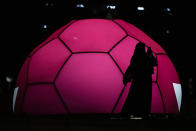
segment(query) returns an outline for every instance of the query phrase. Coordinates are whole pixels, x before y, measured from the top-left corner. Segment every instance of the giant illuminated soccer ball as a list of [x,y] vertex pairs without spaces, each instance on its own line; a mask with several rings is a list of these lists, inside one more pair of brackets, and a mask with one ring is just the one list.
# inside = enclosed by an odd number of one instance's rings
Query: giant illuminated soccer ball
[[137,44],[141,42],[145,43],[146,47],[151,47],[154,54],[158,62],[158,66],[154,68],[153,80],[151,113],[178,113],[180,109],[181,97],[181,85],[176,71],[171,61],[162,48],[158,44],[136,27],[122,20],[87,19],[72,21],[58,30],[53,34],[44,42],[34,49],[27,58],[20,71],[17,82],[17,88],[15,88],[13,104],[14,111],[18,113],[37,114],[57,114],[80,113],[120,113],[126,99],[131,83],[124,86],[122,79],[125,72],[129,64]]

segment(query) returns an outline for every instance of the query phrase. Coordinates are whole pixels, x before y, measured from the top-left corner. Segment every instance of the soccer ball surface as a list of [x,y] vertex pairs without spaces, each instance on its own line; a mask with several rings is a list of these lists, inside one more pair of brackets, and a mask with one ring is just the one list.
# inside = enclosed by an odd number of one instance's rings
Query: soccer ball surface
[[50,37],[31,52],[24,63],[19,73],[15,90],[13,104],[14,112],[32,114],[58,114],[81,113],[120,113],[126,99],[131,83],[128,83],[125,87],[123,84],[123,76],[129,64],[136,46],[139,42],[145,43],[146,47],[151,47],[152,51],[158,62],[158,66],[154,68],[152,94],[151,113],[178,113],[180,108],[181,98],[181,85],[175,68],[163,49],[154,41],[144,33],[133,25],[122,20],[88,19],[84,19],[82,20],[76,20],[72,21],[55,32]]

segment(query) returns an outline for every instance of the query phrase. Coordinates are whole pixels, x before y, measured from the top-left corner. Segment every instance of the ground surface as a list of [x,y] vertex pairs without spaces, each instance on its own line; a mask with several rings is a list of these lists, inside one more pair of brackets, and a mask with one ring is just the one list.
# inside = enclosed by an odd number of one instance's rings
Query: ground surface
[[98,131],[102,130],[113,131],[135,130],[139,131],[148,130],[146,131],[163,130],[173,131],[182,130],[191,131],[196,129],[195,126],[195,119],[181,117],[171,116],[164,116],[154,117],[154,116],[148,119],[132,118],[133,119],[127,118],[123,118],[118,116],[100,115],[83,115],[61,116],[28,116],[6,115],[2,115],[0,118],[0,129],[1,131],[8,130],[15,130],[26,131],[24,130],[32,131],[36,130],[37,131],[42,131],[46,130],[51,131],[57,131],[61,130],[68,131],[78,131],[82,130],[87,131]]

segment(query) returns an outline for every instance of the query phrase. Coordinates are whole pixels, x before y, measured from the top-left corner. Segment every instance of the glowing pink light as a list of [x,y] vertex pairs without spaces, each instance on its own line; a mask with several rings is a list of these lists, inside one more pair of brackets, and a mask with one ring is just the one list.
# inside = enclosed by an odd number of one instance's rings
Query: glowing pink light
[[139,42],[143,42],[147,47],[151,47],[154,55],[158,62],[158,66],[154,68],[154,73],[152,77],[153,82],[152,93],[151,113],[178,113],[179,111],[181,99],[181,91],[180,82],[176,71],[171,61],[159,44],[153,40],[143,32],[133,25],[122,20],[113,20],[115,21],[100,19],[86,19],[82,20],[72,21],[58,30],[49,37],[46,41],[39,45],[30,53],[22,67],[18,76],[17,84],[18,90],[15,94],[14,107],[14,111],[20,113],[24,112],[30,114],[56,114],[79,113],[120,113],[128,94],[131,83],[128,83],[125,88],[122,82],[123,74],[129,65],[135,49],[135,47]]

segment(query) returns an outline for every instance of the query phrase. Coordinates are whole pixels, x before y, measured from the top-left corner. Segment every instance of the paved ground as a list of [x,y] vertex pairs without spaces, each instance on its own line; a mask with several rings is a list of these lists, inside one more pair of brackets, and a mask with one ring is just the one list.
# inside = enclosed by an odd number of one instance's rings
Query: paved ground
[[179,117],[171,116],[161,116],[157,117],[153,116],[149,119],[143,119],[139,117],[126,118],[118,117],[120,116],[100,115],[83,115],[61,116],[28,116],[6,115],[6,114],[0,116],[0,131],[10,130],[15,131],[13,130],[27,131],[25,130],[32,131],[46,131],[44,130],[51,131],[61,131],[59,130],[68,131],[84,131],[82,130],[89,131],[98,131],[102,130],[113,131],[128,131],[126,130],[141,131],[145,130],[154,131],[163,131],[161,130],[174,131],[181,130],[192,131],[196,130],[195,125],[196,127],[196,124],[195,119]]

